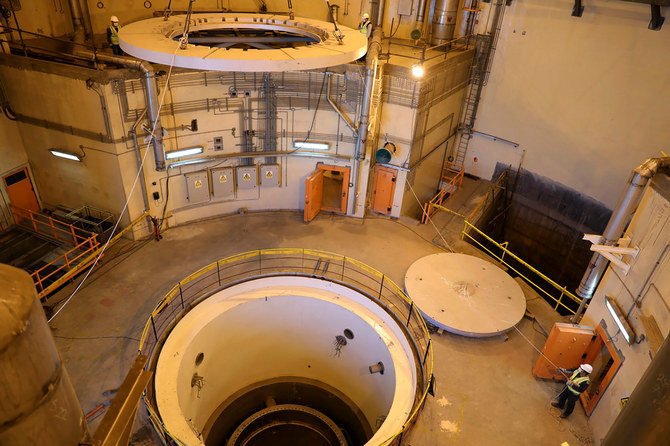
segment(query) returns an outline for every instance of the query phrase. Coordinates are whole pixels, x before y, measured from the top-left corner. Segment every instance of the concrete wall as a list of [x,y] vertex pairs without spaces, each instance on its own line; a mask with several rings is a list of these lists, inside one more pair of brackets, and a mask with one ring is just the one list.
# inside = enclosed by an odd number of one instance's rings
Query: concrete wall
[[[118,152],[114,144],[102,142],[103,139],[114,139],[113,127],[108,135],[101,107],[101,99],[94,89],[87,88],[86,81],[68,76],[34,70],[29,70],[5,65],[0,68],[0,75],[7,88],[8,99],[14,111],[21,116],[17,129],[32,169],[35,184],[45,206],[61,205],[72,208],[86,204],[112,212],[119,215],[125,200],[119,169],[119,157],[128,156]],[[50,147],[84,155],[83,162],[77,162],[54,157],[49,151]],[[109,86],[96,84],[95,88],[104,96],[112,94]],[[85,137],[78,133],[90,135]]]
[[[611,338],[612,344],[623,357],[623,364],[590,417],[590,422],[597,442],[604,437],[620,411],[620,399],[630,396],[657,351],[659,340],[649,328],[648,318],[652,318],[657,326],[661,342],[670,332],[670,248],[670,178],[659,174],[645,193],[641,204],[625,234],[631,238],[631,245],[641,248],[639,254],[633,259],[628,259],[631,267],[627,274],[610,265],[595,294],[581,324],[593,325],[602,324]],[[636,334],[639,343],[628,345],[605,306],[605,296],[609,296],[618,303]]]
[[658,155],[670,138],[670,130],[665,118],[670,112],[670,102],[658,99],[670,96],[670,85],[665,81],[670,75],[670,59],[665,57],[670,30],[667,24],[659,31],[648,31],[650,6],[621,1],[593,0],[586,2],[583,18],[571,17],[573,0],[516,0],[507,8],[488,85],[485,89],[475,129],[520,143],[519,148],[478,136],[471,141],[466,168],[468,172],[489,179],[497,161],[518,166],[524,149],[523,168],[564,184],[613,207],[630,170],[646,158]]

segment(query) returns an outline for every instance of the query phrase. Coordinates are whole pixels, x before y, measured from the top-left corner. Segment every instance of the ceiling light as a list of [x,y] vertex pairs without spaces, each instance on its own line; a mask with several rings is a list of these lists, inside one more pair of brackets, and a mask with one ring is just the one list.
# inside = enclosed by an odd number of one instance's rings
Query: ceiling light
[[419,63],[417,64],[412,65],[411,70],[412,75],[416,78],[420,78],[424,76],[425,71],[423,65]]
[[636,337],[635,333],[629,324],[626,318],[621,311],[615,300],[606,295],[606,306],[608,310],[612,316],[615,322],[621,333],[622,333],[628,344],[632,344]]
[[55,149],[51,148],[53,149],[49,149],[52,155],[62,158],[79,162],[81,162],[84,156],[83,154],[81,155],[61,150],[62,149]]
[[166,159],[173,159],[203,153],[204,150],[203,147],[193,147],[191,148],[187,148],[170,152],[166,152]]
[[293,146],[296,149],[300,149],[323,150],[329,150],[331,146],[327,143],[316,142],[302,141],[294,141]]

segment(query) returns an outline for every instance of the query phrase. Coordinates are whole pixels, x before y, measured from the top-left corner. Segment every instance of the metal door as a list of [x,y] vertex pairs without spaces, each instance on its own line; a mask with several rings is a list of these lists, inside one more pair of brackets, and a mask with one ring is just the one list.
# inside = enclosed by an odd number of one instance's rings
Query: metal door
[[3,178],[5,184],[8,197],[11,205],[15,207],[36,212],[40,212],[40,207],[27,168],[23,168],[17,172],[8,175]]
[[398,170],[383,166],[377,164],[374,168],[374,175],[373,190],[371,204],[371,209],[376,212],[388,215],[391,213],[395,194],[395,185],[396,185]]
[[305,179],[305,195],[304,218],[304,222],[309,222],[315,218],[321,210],[323,195],[323,180],[324,170],[318,169]]

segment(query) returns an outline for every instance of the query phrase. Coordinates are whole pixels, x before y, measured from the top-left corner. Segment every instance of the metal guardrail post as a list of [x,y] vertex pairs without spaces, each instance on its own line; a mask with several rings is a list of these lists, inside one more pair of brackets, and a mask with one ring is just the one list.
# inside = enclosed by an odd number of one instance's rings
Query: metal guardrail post
[[153,330],[155,337],[155,341],[158,342],[158,337],[157,332],[153,315],[150,316],[152,317],[150,317]]
[[414,303],[412,300],[410,307],[409,313],[406,325],[407,326],[409,327],[409,323],[411,319],[414,309]]
[[221,286],[221,282],[220,267],[219,261],[217,261],[216,264],[217,269],[217,273],[218,285]]
[[424,356],[422,361],[422,365],[425,366],[428,354],[430,350],[432,339],[429,339],[428,343],[426,347],[426,352],[425,350]]
[[385,277],[385,275],[382,275],[382,280],[381,278],[379,293],[378,298],[381,302],[382,293],[384,285]]
[[181,286],[181,283],[179,283],[179,290],[180,298],[182,309],[186,308],[184,306],[183,294]]

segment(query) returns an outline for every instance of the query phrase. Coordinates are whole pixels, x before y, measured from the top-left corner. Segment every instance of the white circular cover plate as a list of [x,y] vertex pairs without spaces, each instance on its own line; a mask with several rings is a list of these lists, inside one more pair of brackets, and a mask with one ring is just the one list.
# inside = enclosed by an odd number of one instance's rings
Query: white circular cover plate
[[340,45],[333,33],[334,27],[331,23],[305,18],[291,19],[287,16],[257,14],[205,13],[191,15],[190,32],[194,32],[227,28],[275,30],[300,35],[308,35],[316,38],[316,42],[305,46],[270,49],[257,49],[223,48],[189,43],[185,49],[179,49],[179,41],[174,38],[182,34],[186,15],[174,15],[165,20],[161,17],[138,21],[122,27],[119,32],[120,45],[123,51],[140,59],[162,64],[201,70],[253,72],[275,72],[324,68],[351,62],[363,56],[367,50],[367,37],[356,30],[339,25],[343,38]]
[[441,253],[423,257],[412,264],[405,275],[405,288],[408,294],[428,320],[438,327],[453,333],[471,337],[482,337],[493,336],[509,330],[523,318],[526,308],[525,295],[514,279],[497,266],[485,260],[469,255],[453,253]]

